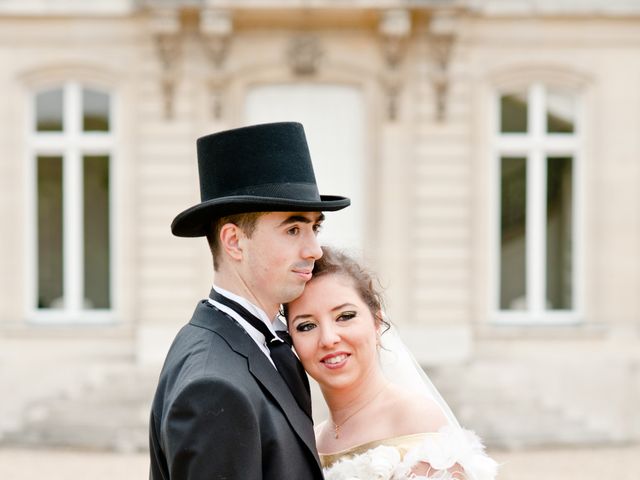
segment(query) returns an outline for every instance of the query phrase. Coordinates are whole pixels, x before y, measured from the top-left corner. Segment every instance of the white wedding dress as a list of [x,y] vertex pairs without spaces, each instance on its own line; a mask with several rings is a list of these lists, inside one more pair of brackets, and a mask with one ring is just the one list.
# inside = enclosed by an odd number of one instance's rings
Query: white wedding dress
[[[497,463],[487,455],[479,438],[473,432],[453,426],[445,426],[437,432],[407,435],[371,442],[332,454],[320,455],[326,480],[403,480],[407,479],[420,480],[492,480],[496,478],[497,470]],[[420,474],[413,473],[416,466],[420,466]]]

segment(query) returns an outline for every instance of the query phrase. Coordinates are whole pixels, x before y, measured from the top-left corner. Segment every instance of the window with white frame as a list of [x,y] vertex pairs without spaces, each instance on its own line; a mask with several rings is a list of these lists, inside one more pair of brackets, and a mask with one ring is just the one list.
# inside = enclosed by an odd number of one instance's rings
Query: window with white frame
[[63,321],[91,320],[109,313],[112,308],[112,230],[111,225],[113,136],[111,96],[108,92],[76,83],[67,83],[60,86],[37,91],[32,98],[32,117],[29,145],[32,164],[33,226],[33,255],[32,308],[37,319],[51,318]]
[[578,204],[576,187],[580,162],[578,99],[574,91],[534,84],[525,89],[500,92],[497,96],[497,125],[494,144],[499,190],[497,201],[499,212],[497,224],[498,277],[496,308],[500,320],[520,320],[537,322],[576,321],[578,308],[578,289],[577,258],[579,237],[576,233]]

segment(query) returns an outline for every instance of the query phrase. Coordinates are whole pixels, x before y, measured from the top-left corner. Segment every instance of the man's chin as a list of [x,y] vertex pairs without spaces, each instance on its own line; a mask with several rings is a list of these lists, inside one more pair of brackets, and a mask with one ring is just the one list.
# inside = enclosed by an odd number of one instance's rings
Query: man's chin
[[282,301],[281,303],[289,303],[295,300],[301,296],[304,291],[304,287],[306,286],[306,282],[294,288],[289,289],[283,297],[286,296],[287,299]]

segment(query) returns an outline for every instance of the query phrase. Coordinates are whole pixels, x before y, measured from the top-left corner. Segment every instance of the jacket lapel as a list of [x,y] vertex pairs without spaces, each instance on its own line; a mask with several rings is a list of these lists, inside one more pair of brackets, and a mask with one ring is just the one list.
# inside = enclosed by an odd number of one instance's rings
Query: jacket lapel
[[278,404],[295,432],[313,455],[320,469],[321,465],[315,445],[313,426],[308,417],[300,408],[284,380],[244,329],[233,319],[213,307],[207,300],[203,300],[197,307],[190,323],[212,331],[220,335],[234,351],[247,359],[249,371]]

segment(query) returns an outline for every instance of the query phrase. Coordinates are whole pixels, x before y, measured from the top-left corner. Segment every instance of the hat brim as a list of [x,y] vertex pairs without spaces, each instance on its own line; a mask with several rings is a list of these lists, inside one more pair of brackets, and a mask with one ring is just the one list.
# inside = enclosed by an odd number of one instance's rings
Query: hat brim
[[340,210],[350,205],[350,199],[342,196],[321,195],[321,201],[308,201],[268,197],[244,196],[227,197],[206,201],[185,210],[177,215],[171,225],[171,231],[175,236],[184,237],[198,237],[207,235],[212,221],[224,216],[242,213],[258,212],[309,211],[335,211]]

